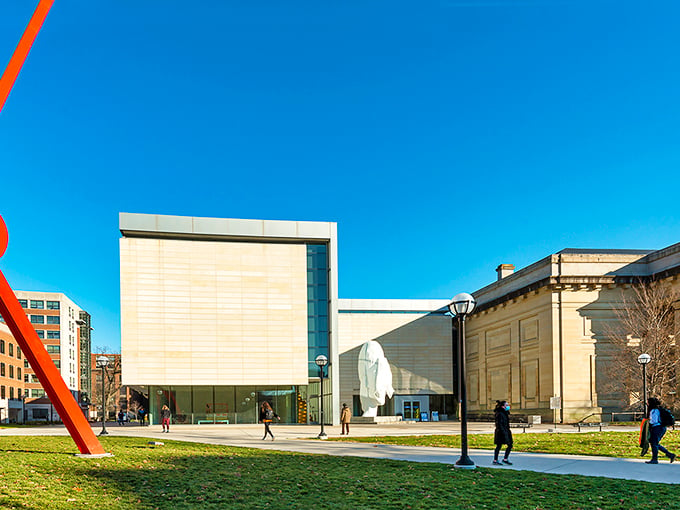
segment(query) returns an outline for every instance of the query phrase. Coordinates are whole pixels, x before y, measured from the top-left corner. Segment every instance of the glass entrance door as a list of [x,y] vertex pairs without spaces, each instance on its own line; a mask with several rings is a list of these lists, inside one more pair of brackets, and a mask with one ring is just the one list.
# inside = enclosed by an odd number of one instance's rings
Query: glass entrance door
[[403,418],[406,420],[420,420],[420,412],[421,406],[419,400],[415,400],[411,401],[403,401]]

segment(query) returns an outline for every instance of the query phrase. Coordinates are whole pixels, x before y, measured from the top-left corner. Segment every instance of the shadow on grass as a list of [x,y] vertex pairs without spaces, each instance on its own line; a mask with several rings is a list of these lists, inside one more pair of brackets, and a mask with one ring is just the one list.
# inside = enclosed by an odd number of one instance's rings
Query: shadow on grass
[[[592,477],[495,470],[481,468],[471,471],[454,469],[451,465],[348,457],[338,457],[168,442],[167,446],[144,452],[137,447],[133,466],[120,465],[114,469],[106,461],[98,470],[89,470],[86,475],[94,478],[112,494],[118,492],[119,502],[133,504],[140,508],[311,508],[353,509],[371,508],[472,508],[476,506],[522,508],[623,508],[623,501],[634,502],[635,508],[671,508],[676,502],[676,487]],[[123,458],[124,452],[115,452]]]
[[10,449],[0,448],[0,452],[15,453],[34,453],[50,455],[62,455],[72,457],[74,453],[63,451],[51,451],[45,450],[23,449]]
[[677,508],[677,487],[624,480],[486,469],[456,470],[451,465],[322,455],[312,455],[169,441],[162,447],[151,448],[143,444],[148,438],[106,438],[101,442],[114,458],[85,459],[64,455],[62,449],[74,450],[69,438],[33,438],[13,440],[11,447],[0,451],[3,474],[0,484],[0,508],[61,509],[95,508],[100,509],[180,509],[264,508],[325,509],[492,508],[534,509],[538,508]]

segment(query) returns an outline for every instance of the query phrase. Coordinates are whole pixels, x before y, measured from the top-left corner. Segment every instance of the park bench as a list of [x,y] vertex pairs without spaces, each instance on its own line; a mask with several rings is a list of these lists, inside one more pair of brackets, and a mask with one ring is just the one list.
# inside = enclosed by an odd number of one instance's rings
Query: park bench
[[509,426],[511,428],[521,428],[523,429],[523,433],[526,433],[526,428],[530,428],[534,425],[531,423],[510,423]]
[[578,431],[580,432],[582,427],[599,427],[599,431],[602,431],[602,427],[608,426],[610,424],[607,422],[590,422],[582,423],[580,422],[572,425],[578,427]]
[[197,424],[205,424],[224,423],[229,424],[229,420],[227,419],[217,419],[215,420],[199,420],[198,419]]

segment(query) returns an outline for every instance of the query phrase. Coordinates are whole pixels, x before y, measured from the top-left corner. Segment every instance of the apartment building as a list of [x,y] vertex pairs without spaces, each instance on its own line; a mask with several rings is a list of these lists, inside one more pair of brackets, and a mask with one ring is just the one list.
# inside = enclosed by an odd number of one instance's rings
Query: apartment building
[[4,324],[0,324],[0,423],[14,423],[23,421],[23,397],[25,393],[25,386],[23,377],[25,360],[19,346],[14,339],[8,327]]
[[[16,296],[50,355],[75,399],[80,402],[91,391],[89,366],[91,320],[89,315],[63,293],[57,293],[30,291],[15,291]],[[36,398],[45,396],[45,391],[27,362],[24,368],[24,379],[27,397]],[[80,360],[85,355],[85,368]]]

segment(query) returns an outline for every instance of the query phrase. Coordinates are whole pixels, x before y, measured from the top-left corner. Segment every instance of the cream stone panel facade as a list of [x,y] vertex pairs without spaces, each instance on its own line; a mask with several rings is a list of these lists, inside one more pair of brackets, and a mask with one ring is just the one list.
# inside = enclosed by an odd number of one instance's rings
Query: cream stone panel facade
[[123,237],[120,241],[121,263],[121,309],[123,385],[244,385],[307,384],[307,305],[306,248],[304,244],[200,241]]
[[452,322],[449,316],[431,313],[446,304],[440,300],[424,300],[419,305],[413,300],[340,300],[340,310],[338,322],[339,332],[340,370],[342,377],[340,384],[340,400],[351,402],[353,395],[359,395],[359,379],[357,370],[358,356],[361,346],[369,340],[377,341],[382,347],[392,370],[395,393],[404,395],[421,393],[442,394],[453,394],[452,373],[452,345],[451,334]]
[[469,407],[471,413],[487,414],[493,410],[496,400],[508,400],[515,409],[532,410],[539,414],[538,409],[549,407],[549,401],[555,391],[553,376],[553,319],[551,293],[544,290],[530,293],[492,308],[474,314],[466,320],[466,367]]

